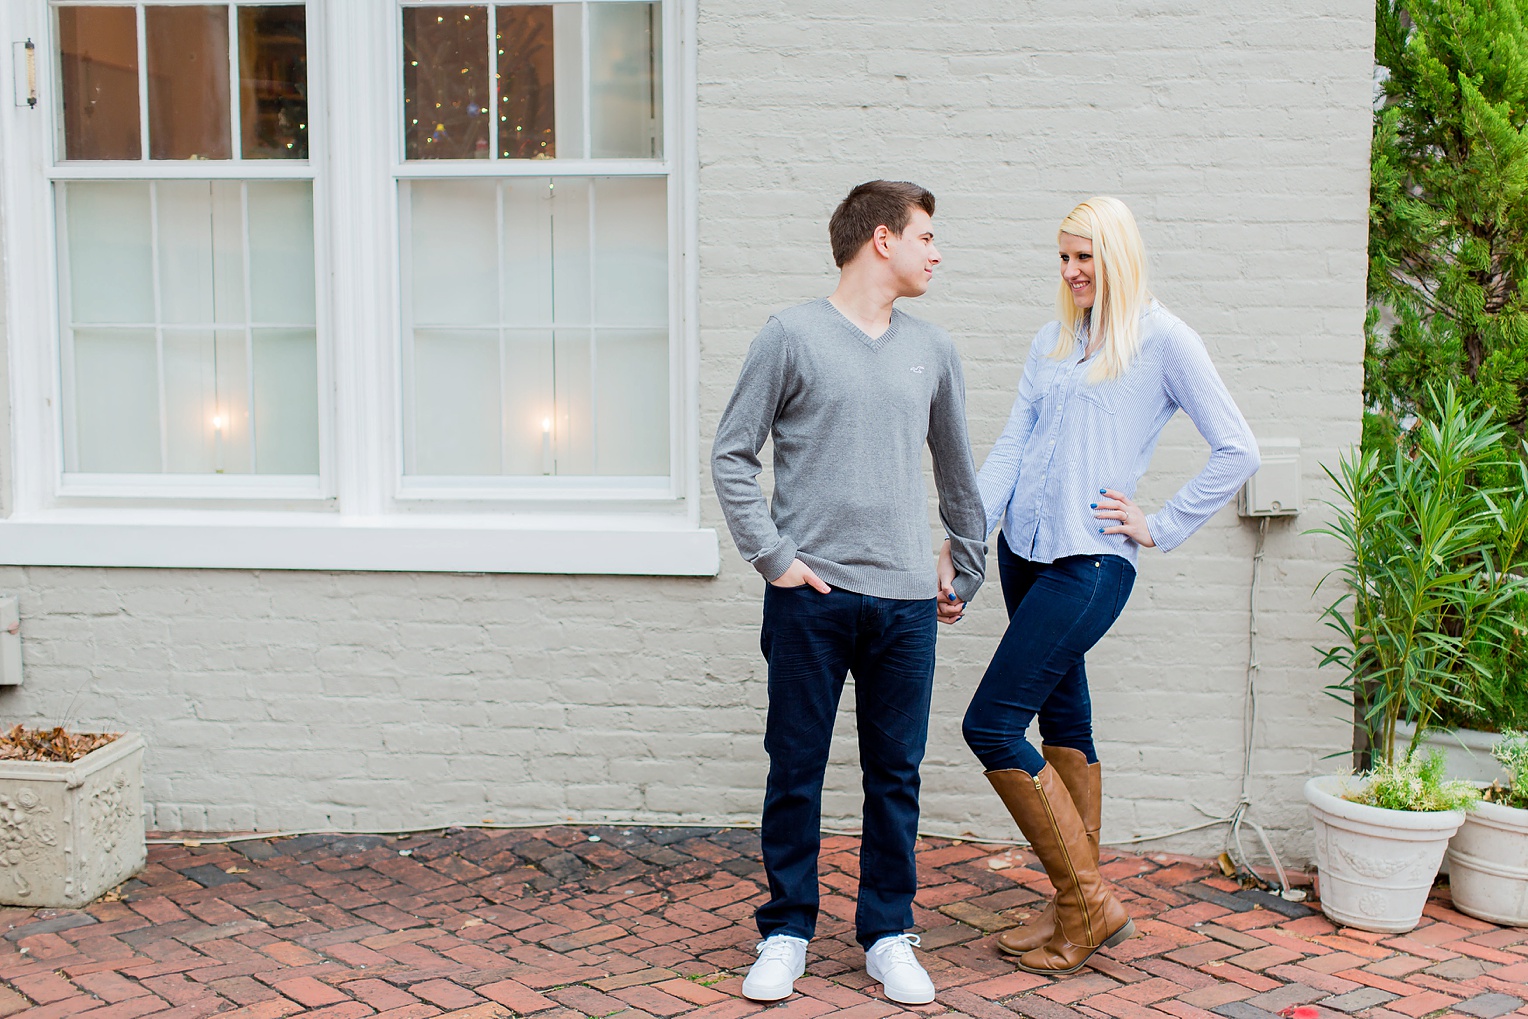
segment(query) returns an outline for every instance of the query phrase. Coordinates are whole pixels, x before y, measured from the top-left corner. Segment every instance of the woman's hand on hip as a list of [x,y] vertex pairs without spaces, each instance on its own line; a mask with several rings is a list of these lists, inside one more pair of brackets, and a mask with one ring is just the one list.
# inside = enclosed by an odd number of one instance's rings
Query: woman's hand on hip
[[1156,547],[1147,525],[1146,515],[1134,501],[1121,492],[1108,488],[1100,490],[1100,498],[1091,506],[1095,511],[1095,517],[1104,523],[1100,528],[1100,534],[1123,534],[1142,547]]

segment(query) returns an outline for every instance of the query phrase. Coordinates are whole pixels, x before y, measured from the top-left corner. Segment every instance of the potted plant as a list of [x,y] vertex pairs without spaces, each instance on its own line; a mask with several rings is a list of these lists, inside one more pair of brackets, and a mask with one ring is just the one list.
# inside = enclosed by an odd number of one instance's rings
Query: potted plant
[[138,872],[146,861],[142,789],[142,757],[145,744],[141,736],[127,733],[72,733],[62,729],[29,730],[19,724],[0,736],[0,904],[36,907],[79,907]]
[[[1332,525],[1317,531],[1340,540],[1349,559],[1337,572],[1346,589],[1322,614],[1341,639],[1325,651],[1321,664],[1343,670],[1328,692],[1352,705],[1370,768],[1357,776],[1323,776],[1308,781],[1305,791],[1315,822],[1315,845],[1323,911],[1337,922],[1373,931],[1404,932],[1415,927],[1449,839],[1465,818],[1461,810],[1475,795],[1472,785],[1445,780],[1442,754],[1417,752],[1420,739],[1445,705],[1468,704],[1475,677],[1486,670],[1484,650],[1502,645],[1511,629],[1511,605],[1524,583],[1514,570],[1522,565],[1528,529],[1528,470],[1502,443],[1505,431],[1477,401],[1464,401],[1453,388],[1430,394],[1426,414],[1385,454],[1370,450],[1344,459],[1337,474],[1328,471],[1339,493]],[[1409,744],[1397,745],[1397,726],[1404,717],[1416,723]],[[1481,483],[1510,469],[1522,480],[1515,485]]]
[[1528,926],[1528,733],[1509,730],[1491,751],[1508,773],[1507,783],[1496,782],[1484,789],[1481,799],[1470,811],[1448,848],[1451,891],[1455,907],[1464,913],[1494,923],[1520,927]]

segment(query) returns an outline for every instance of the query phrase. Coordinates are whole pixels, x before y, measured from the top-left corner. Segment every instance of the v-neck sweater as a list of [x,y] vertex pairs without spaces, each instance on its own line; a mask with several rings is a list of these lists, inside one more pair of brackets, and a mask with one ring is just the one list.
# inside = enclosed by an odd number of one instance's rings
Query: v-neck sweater
[[[937,588],[922,457],[925,444],[931,452],[941,520],[951,541],[958,597],[969,602],[984,579],[986,519],[967,433],[964,378],[954,341],[943,329],[894,308],[888,329],[872,339],[824,298],[773,315],[751,344],[734,391],[722,415],[713,445],[712,473],[721,508],[739,552],[768,582],[780,577],[797,557],[830,586],[872,596],[906,600],[934,598]],[[757,479],[763,468],[758,455],[768,439],[773,443],[774,498],[767,501]]]

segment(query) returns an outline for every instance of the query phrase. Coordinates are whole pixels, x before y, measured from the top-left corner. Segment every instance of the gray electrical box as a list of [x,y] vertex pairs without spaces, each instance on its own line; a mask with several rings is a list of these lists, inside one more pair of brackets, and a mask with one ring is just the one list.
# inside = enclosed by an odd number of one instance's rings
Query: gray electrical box
[[0,686],[16,686],[22,683],[21,639],[19,633],[19,612],[17,600],[14,596],[0,595]]
[[1247,517],[1293,516],[1300,512],[1300,444],[1298,439],[1263,439],[1258,442],[1261,465],[1257,473],[1245,483],[1238,497],[1238,514]]

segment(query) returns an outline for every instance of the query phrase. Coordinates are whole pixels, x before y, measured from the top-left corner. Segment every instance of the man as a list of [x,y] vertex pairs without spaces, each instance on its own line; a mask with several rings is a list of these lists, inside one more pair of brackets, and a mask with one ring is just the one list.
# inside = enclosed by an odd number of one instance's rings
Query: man
[[[963,374],[954,344],[946,332],[892,307],[896,299],[925,294],[940,258],[932,234],[933,195],[914,184],[876,180],[855,187],[832,215],[828,231],[841,278],[831,296],[773,315],[751,346],[713,446],[713,475],[720,503],[738,549],[766,580],[761,646],[768,665],[769,706],[764,743],[770,760],[760,835],[771,898],[755,916],[763,940],[742,992],[760,1002],[785,998],[802,972],[817,916],[821,792],[836,710],[847,672],[853,672],[865,800],[856,931],[870,974],[894,1001],[916,1005],[932,1001],[935,988],[913,952],[911,903],[916,890],[914,850],[919,812],[919,769],[925,746],[934,667],[935,621],[954,622],[982,582],[985,563],[985,517],[967,436]],[[941,517],[951,546],[952,574],[938,577],[929,538],[921,451],[931,449]],[[774,497],[768,504],[757,481],[765,439],[773,439]]]

